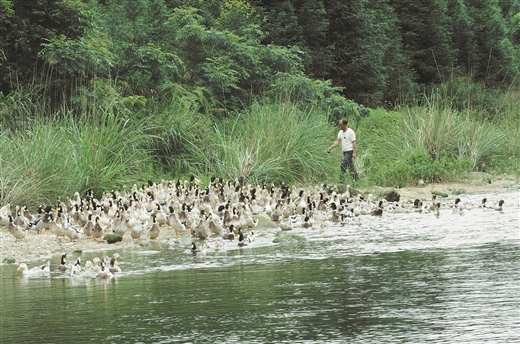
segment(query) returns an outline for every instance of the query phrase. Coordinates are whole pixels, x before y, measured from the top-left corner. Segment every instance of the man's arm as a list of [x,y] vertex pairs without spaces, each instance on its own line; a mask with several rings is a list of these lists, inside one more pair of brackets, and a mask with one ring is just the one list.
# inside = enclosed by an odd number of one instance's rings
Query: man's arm
[[327,152],[330,153],[331,149],[338,145],[340,142],[341,141],[340,138],[337,138],[332,145],[328,148]]

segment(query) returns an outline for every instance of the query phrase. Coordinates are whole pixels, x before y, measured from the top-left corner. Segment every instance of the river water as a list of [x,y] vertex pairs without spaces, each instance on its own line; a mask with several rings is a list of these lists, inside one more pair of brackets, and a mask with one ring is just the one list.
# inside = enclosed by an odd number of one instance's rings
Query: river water
[[[121,272],[114,279],[72,278],[57,271],[58,255],[52,262],[53,273],[47,278],[23,277],[16,265],[0,266],[1,308],[0,343],[176,343],[495,343],[520,343],[520,211],[518,207],[520,194],[517,190],[484,195],[460,195],[465,201],[477,204],[485,196],[489,199],[504,199],[506,203],[502,212],[475,208],[460,214],[441,208],[440,216],[416,213],[396,214],[385,213],[380,217],[364,216],[360,222],[343,226],[331,225],[280,233],[279,228],[258,229],[252,246],[241,248],[230,242],[226,247],[216,248],[212,245],[205,253],[194,254],[189,251],[190,239],[150,247],[146,250],[119,251]],[[81,253],[82,261],[114,252]]]

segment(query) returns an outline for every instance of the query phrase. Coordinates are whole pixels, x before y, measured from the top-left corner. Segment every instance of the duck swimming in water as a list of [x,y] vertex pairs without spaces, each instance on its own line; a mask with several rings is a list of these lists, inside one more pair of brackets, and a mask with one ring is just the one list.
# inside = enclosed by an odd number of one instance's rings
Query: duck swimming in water
[[499,211],[503,211],[503,206],[505,203],[505,201],[501,199],[497,202],[499,203],[494,206],[493,207],[494,210]]
[[228,240],[234,240],[235,236],[236,227],[232,224],[230,225],[229,226],[229,231],[225,233],[223,233],[222,238]]
[[440,210],[439,212],[441,205],[441,203],[439,202],[435,203],[434,202],[434,207],[433,214],[438,217],[440,214]]
[[96,278],[99,278],[106,279],[114,277],[113,273],[109,271],[109,270],[106,266],[105,262],[102,260],[100,263],[101,266],[101,270],[97,273]]
[[91,261],[89,260],[86,262],[84,267],[81,266],[79,258],[78,258],[77,262],[71,268],[70,275],[71,277],[80,278],[92,278],[96,277],[97,273],[94,274],[92,270],[93,269],[93,265]]
[[59,271],[64,272],[68,270],[69,268],[69,266],[67,264],[66,253],[65,253],[61,256],[60,260]]
[[38,266],[34,267],[30,269],[28,267],[25,263],[21,263],[17,269],[18,270],[22,270],[22,274],[24,275],[33,276],[46,276],[50,275],[50,261],[46,262],[48,263]]
[[115,273],[120,273],[122,271],[120,267],[119,268],[118,263],[116,259],[117,258],[112,257],[110,260],[109,267],[109,271],[114,274]]
[[383,213],[383,200],[379,201],[378,205],[373,207],[371,211],[370,210],[370,215],[375,216],[381,216]]
[[239,234],[239,239],[238,246],[242,247],[251,245],[252,243],[252,239],[248,236],[244,235],[244,234],[241,230]]
[[293,216],[295,217],[290,217],[287,219],[281,222],[280,222],[279,226],[282,231],[286,231],[293,230],[294,228],[294,224],[297,223],[297,216]]
[[202,246],[198,248],[195,243],[196,242],[192,242],[191,247],[191,252],[194,253],[205,253],[206,251],[206,245],[204,244],[200,245]]

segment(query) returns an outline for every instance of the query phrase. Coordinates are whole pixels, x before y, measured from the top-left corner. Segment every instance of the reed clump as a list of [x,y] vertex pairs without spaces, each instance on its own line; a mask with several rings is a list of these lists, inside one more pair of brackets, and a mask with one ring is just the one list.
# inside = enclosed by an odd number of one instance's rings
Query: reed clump
[[239,114],[235,117],[215,124],[214,143],[206,154],[201,154],[199,159],[204,159],[209,167],[209,173],[227,178],[242,176],[253,182],[298,183],[312,183],[325,180],[331,175],[335,173],[335,167],[324,153],[328,143],[334,137],[325,113],[309,110],[301,110],[297,105],[284,103],[264,104],[256,102],[246,112]]
[[104,190],[131,185],[137,180],[149,175],[146,172],[152,159],[145,144],[150,139],[141,129],[141,123],[116,115],[107,113],[100,117],[90,116],[78,118],[69,114],[51,119],[40,117],[34,119],[18,130],[5,130],[0,135],[0,204],[26,204],[35,205],[42,202],[53,204],[57,197],[72,195],[75,191],[83,192],[90,189],[99,194]]

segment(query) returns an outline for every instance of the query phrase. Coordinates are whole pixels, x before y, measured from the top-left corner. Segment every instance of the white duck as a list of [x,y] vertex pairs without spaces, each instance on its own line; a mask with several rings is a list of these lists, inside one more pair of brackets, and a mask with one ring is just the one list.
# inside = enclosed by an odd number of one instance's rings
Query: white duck
[[81,265],[73,265],[70,272],[70,276],[77,278],[94,278],[97,274],[98,273],[94,274],[92,270],[94,266],[93,267],[93,263],[89,260],[85,263],[85,267],[81,267]]
[[143,233],[144,229],[148,224],[146,221],[145,223],[141,222],[138,218],[138,220],[131,230],[130,233],[133,240],[138,239],[138,242],[140,242],[142,233]]
[[290,217],[285,220],[280,222],[279,226],[282,231],[287,231],[292,230],[294,229],[294,225],[297,223],[298,219],[298,215],[293,215],[295,216]]
[[174,231],[179,232],[184,232],[186,229],[185,223],[184,225],[177,216],[175,212],[172,207],[172,209],[170,209],[170,213],[168,217],[168,224]]
[[73,242],[81,238],[82,232],[74,226],[70,225],[67,226],[63,228],[66,236],[70,239],[70,242]]
[[30,269],[28,267],[25,263],[21,263],[17,269],[18,270],[22,270],[22,274],[24,275],[33,276],[46,276],[50,275],[50,261],[46,262],[48,263],[38,266],[34,267]]

